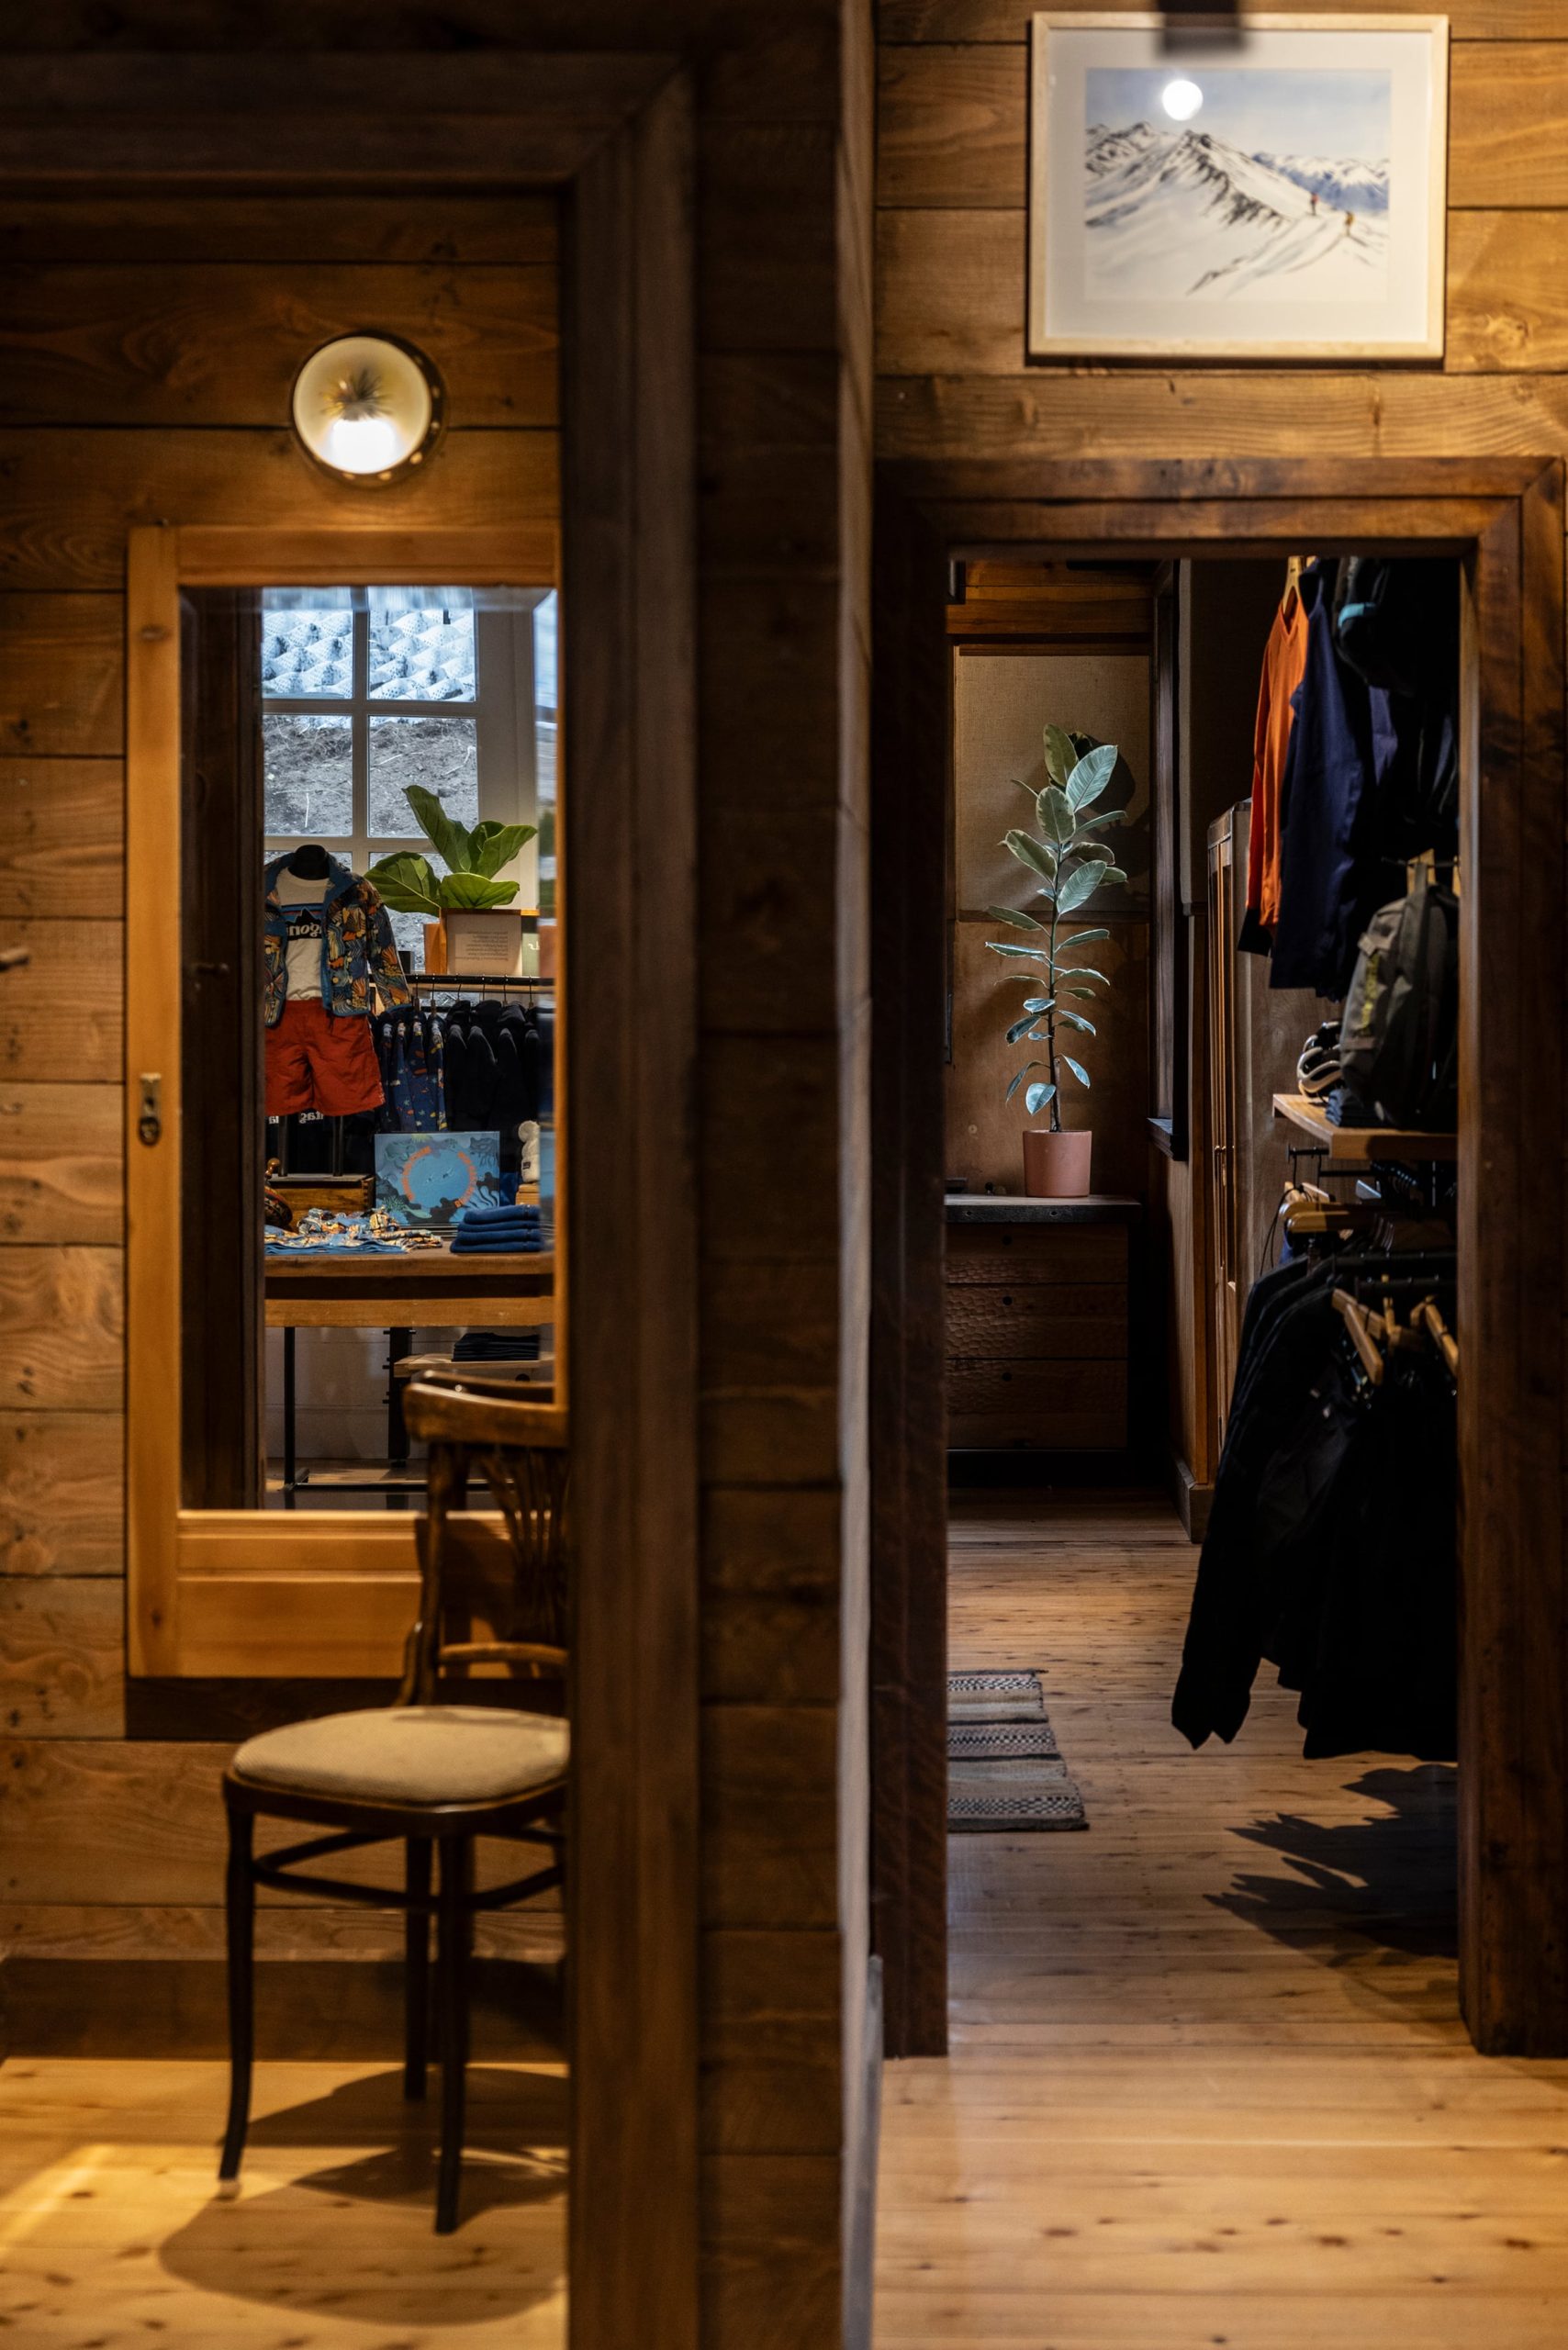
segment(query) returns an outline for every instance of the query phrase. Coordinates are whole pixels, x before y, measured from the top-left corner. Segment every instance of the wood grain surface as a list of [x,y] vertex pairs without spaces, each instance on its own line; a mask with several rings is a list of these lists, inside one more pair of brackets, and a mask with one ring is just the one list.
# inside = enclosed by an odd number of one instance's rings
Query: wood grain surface
[[1168,1707],[1191,1595],[1193,1552],[1171,1513],[1152,1498],[973,1498],[959,1503],[953,1541],[953,1666],[1035,1670],[1092,1822],[1086,1836],[966,1837],[954,1847],[953,2057],[897,2066],[887,2084],[876,2340],[888,2350],[973,2350],[1040,2342],[1083,2350],[1195,2350],[1221,2339],[1259,2350],[1330,2350],[1351,2336],[1368,2350],[1458,2350],[1478,2339],[1500,2350],[1549,2350],[1567,2261],[1559,2215],[1568,2063],[1489,2064],[1470,2049],[1458,2014],[1454,1958],[1452,1771],[1388,1756],[1304,1762],[1293,1697],[1261,1682],[1236,1744],[1191,1752],[1169,1726]]
[[114,263],[52,261],[0,267],[0,423],[6,425],[286,426],[301,355],[375,318],[377,328],[438,354],[453,427],[553,427],[557,420],[558,345],[556,271],[553,261],[501,266],[310,262],[244,263],[212,262]]

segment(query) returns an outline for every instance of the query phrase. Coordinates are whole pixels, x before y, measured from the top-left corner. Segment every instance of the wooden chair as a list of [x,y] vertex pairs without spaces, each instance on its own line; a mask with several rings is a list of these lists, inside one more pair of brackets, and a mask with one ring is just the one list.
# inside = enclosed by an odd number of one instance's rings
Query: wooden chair
[[[227,1892],[231,2084],[219,2181],[237,2180],[248,2127],[253,2046],[253,1921],[257,1885],[403,1910],[406,1921],[405,2097],[424,2097],[430,1999],[430,1919],[437,1919],[436,2009],[443,2094],[435,2230],[445,2233],[456,2225],[468,2040],[468,1959],[474,1917],[562,1884],[569,1733],[564,1716],[453,1702],[449,1676],[493,1665],[531,1680],[564,1682],[566,1665],[566,1413],[551,1405],[516,1400],[516,1382],[455,1372],[412,1385],[405,1403],[409,1432],[428,1442],[427,1513],[415,1527],[422,1584],[398,1699],[392,1707],[319,1718],[257,1735],[239,1749],[222,1783],[230,1833]],[[394,1839],[405,1843],[404,1886],[397,1889],[365,1886],[300,1870],[329,1856]],[[472,1844],[479,1834],[542,1847],[545,1865],[496,1888],[473,1889]],[[505,1521],[507,1544],[466,1540],[450,1515],[464,1508],[472,1468],[479,1470]],[[253,1847],[257,1817],[299,1821],[330,1831],[262,1855]],[[501,1637],[472,1639],[476,1617]],[[431,1896],[432,1854],[438,1856],[439,1890]]]

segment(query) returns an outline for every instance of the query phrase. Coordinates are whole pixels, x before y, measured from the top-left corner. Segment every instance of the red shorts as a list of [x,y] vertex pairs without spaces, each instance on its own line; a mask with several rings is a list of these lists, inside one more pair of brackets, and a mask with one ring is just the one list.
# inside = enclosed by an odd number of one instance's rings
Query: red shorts
[[271,1118],[310,1109],[330,1116],[373,1111],[383,1104],[384,1092],[368,1016],[332,1016],[319,999],[285,1002],[278,1024],[265,1031],[265,1114]]

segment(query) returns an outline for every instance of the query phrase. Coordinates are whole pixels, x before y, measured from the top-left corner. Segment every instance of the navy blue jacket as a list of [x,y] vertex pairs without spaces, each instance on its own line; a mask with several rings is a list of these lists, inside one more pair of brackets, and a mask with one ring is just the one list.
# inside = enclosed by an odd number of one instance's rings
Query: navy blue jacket
[[1281,904],[1272,941],[1271,987],[1314,990],[1325,997],[1342,999],[1353,967],[1360,934],[1385,880],[1377,855],[1377,786],[1398,755],[1398,730],[1389,694],[1351,670],[1336,650],[1333,615],[1334,564],[1318,562],[1305,570],[1298,588],[1309,619],[1305,674],[1292,700],[1295,711],[1281,797]]

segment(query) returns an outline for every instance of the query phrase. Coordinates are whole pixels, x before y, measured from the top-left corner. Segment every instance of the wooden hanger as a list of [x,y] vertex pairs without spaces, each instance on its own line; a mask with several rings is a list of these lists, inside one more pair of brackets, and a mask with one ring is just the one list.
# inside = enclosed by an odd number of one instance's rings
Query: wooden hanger
[[1438,1307],[1430,1299],[1422,1302],[1412,1315],[1412,1324],[1423,1328],[1439,1349],[1450,1374],[1457,1380],[1459,1372],[1459,1348],[1457,1340],[1449,1330]]
[[1357,1300],[1348,1292],[1337,1288],[1332,1294],[1332,1305],[1341,1315],[1362,1369],[1371,1385],[1381,1385],[1384,1372],[1384,1359],[1365,1313]]

